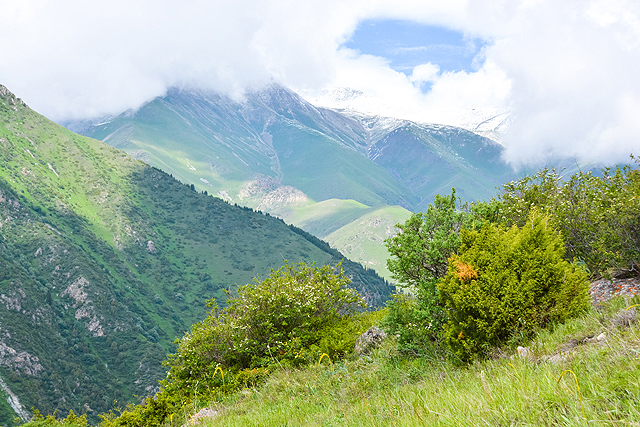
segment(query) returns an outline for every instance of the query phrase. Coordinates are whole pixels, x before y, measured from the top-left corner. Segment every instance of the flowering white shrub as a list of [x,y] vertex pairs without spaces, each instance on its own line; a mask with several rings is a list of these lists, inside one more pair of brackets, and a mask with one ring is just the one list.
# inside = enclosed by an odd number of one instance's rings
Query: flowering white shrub
[[[198,389],[216,384],[216,368],[221,367],[236,372],[253,368],[263,368],[288,359],[294,364],[304,362],[303,354],[311,347],[318,344],[325,345],[332,328],[344,328],[344,322],[367,306],[357,291],[348,287],[350,280],[344,273],[340,265],[316,267],[301,263],[296,266],[287,264],[278,270],[272,270],[270,276],[261,282],[257,278],[254,283],[239,288],[237,297],[228,299],[226,308],[219,310],[214,301],[210,301],[211,312],[206,319],[196,325],[180,340],[177,352],[169,357],[168,364],[172,367],[166,385],[170,387],[176,386],[182,389]],[[222,380],[219,374],[217,380]]]

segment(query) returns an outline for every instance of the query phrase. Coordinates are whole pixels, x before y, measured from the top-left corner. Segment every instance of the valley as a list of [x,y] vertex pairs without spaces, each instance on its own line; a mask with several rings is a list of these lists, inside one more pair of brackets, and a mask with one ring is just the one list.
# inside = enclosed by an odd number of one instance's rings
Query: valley
[[369,217],[375,210],[377,222],[394,225],[407,219],[411,213],[424,210],[436,194],[448,194],[454,186],[459,196],[468,201],[487,199],[495,194],[495,187],[518,176],[501,158],[503,148],[499,143],[464,129],[450,126],[423,124],[391,118],[367,115],[349,110],[337,111],[316,107],[286,88],[274,84],[260,90],[247,92],[244,99],[239,101],[211,91],[173,88],[164,96],[153,99],[138,109],[99,120],[65,123],[71,130],[101,140],[194,186],[225,200],[272,214],[328,242],[340,251],[350,251],[347,242],[359,239],[362,243],[352,254],[355,260],[371,267],[386,278],[391,279],[385,267],[386,251],[380,244],[389,234],[386,227],[380,229],[367,227]]

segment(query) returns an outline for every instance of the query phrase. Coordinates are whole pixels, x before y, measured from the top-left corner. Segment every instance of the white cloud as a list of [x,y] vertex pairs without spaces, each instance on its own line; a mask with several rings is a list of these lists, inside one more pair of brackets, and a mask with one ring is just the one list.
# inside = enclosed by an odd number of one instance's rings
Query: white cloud
[[[383,81],[382,76],[390,73],[388,65],[382,62],[376,64],[387,71],[370,72],[358,88],[378,99],[386,108],[408,118],[429,121],[448,120],[452,124],[452,114],[464,118],[459,109],[507,106],[512,109],[514,119],[506,139],[508,146],[505,158],[515,164],[542,162],[557,156],[573,157],[585,161],[607,163],[628,161],[629,153],[640,153],[640,127],[638,117],[640,102],[640,81],[637,77],[637,70],[640,66],[640,5],[637,1],[567,0],[560,2],[550,0],[496,1],[471,0],[466,3],[434,11],[431,2],[422,3],[413,10],[400,6],[395,12],[385,11],[381,15],[402,17],[427,24],[440,24],[492,42],[483,53],[484,64],[475,72],[436,73],[433,67],[427,64],[420,66],[404,82],[399,74]],[[428,95],[411,92],[408,85],[422,79],[433,84]],[[366,87],[374,88],[384,85],[394,89],[368,91],[362,87],[366,81]],[[375,76],[380,77],[377,84],[371,79]]]
[[330,76],[336,49],[342,38],[353,30],[357,22],[352,13],[339,15],[340,5],[328,9],[318,0],[305,3],[262,0],[240,2],[195,0],[180,2],[165,0],[114,0],[106,2],[27,0],[9,0],[0,4],[0,43],[3,59],[0,65],[0,81],[41,112],[55,119],[86,116],[117,111],[138,105],[151,97],[159,95],[169,86],[179,84],[204,85],[236,95],[249,85],[261,84],[273,78],[297,86],[325,84]]
[[[630,152],[640,152],[640,129],[637,118],[640,108],[640,82],[636,71],[640,64],[640,3],[635,0],[523,0],[517,1],[485,0],[429,1],[309,0],[302,2],[287,0],[210,1],[120,0],[85,2],[78,0],[4,0],[0,5],[0,81],[40,112],[55,119],[113,113],[135,106],[177,84],[203,85],[237,95],[246,87],[275,79],[309,95],[329,86],[351,86],[369,94],[368,107],[418,120],[451,120],[451,110],[511,106],[515,118],[508,136],[508,159],[516,164],[544,158],[549,154],[579,157],[586,160],[624,161]],[[340,47],[364,19],[402,19],[455,30],[490,41],[474,72],[441,72],[436,64],[421,64],[409,76],[393,71],[386,60],[357,53]],[[431,84],[428,94],[420,93],[420,81]]]
[[462,108],[487,108],[504,106],[507,102],[511,85],[510,81],[500,67],[491,61],[486,61],[482,68],[474,72],[467,72],[463,71],[443,73],[432,80],[434,83],[426,98],[433,108],[440,106],[446,106]]
[[411,76],[409,76],[409,80],[413,83],[416,84],[432,82],[435,80],[441,68],[436,64],[429,63],[421,64],[413,68]]
[[509,133],[507,158],[515,163],[526,163],[536,160],[543,161],[551,155],[574,156],[582,160],[596,162],[615,162],[627,160],[630,153],[640,151],[640,131],[634,120],[629,120],[629,113],[634,114],[640,101],[640,83],[635,75],[640,62],[640,40],[637,23],[640,12],[638,3],[608,2],[610,14],[606,16],[595,12],[600,2],[567,1],[561,2],[540,1],[524,10],[517,11],[507,24],[507,35],[500,38],[486,52],[487,57],[496,62],[513,82],[510,98],[516,116]]

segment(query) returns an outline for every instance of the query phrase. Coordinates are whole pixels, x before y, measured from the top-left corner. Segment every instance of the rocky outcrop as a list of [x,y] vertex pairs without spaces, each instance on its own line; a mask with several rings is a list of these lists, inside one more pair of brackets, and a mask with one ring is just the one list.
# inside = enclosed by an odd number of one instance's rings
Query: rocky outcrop
[[358,338],[356,342],[355,349],[359,356],[365,355],[369,353],[376,348],[379,347],[384,340],[387,336],[386,332],[375,326],[370,328]]
[[21,106],[26,107],[26,104],[19,98],[18,98],[10,91],[4,86],[0,84],[0,98],[4,99],[9,105],[14,110],[16,110],[17,106]]

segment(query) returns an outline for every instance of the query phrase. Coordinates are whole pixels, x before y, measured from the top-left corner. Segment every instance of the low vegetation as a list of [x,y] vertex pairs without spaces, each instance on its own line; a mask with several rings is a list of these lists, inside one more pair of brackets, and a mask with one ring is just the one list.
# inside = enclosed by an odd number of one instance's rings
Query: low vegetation
[[[464,367],[456,367],[445,361],[435,361],[424,358],[409,358],[396,350],[397,341],[392,337],[367,356],[330,360],[325,357],[304,367],[278,366],[261,382],[236,391],[203,398],[194,395],[188,403],[171,408],[164,419],[149,417],[118,425],[163,425],[168,427],[186,425],[196,419],[203,408],[213,415],[200,421],[202,426],[354,426],[479,426],[483,425],[578,426],[592,425],[613,426],[634,426],[640,421],[640,359],[640,330],[634,309],[628,307],[640,302],[638,297],[626,300],[619,298],[553,328],[540,331],[521,356],[514,350],[494,354],[489,358]],[[105,415],[104,426],[115,425],[115,414]],[[147,400],[145,408],[158,408],[154,400]],[[40,427],[31,422],[27,427]]]
[[211,312],[205,320],[197,324],[179,341],[177,351],[166,360],[170,370],[160,392],[140,405],[131,405],[119,414],[110,413],[102,418],[104,427],[161,425],[171,420],[171,416],[200,401],[213,401],[232,392],[258,386],[275,371],[302,367],[322,358],[338,359],[352,352],[357,338],[379,319],[380,314],[363,311],[366,306],[358,292],[348,287],[350,281],[339,266],[310,266],[303,263],[296,266],[288,264],[274,272],[261,282],[239,288],[237,296],[228,298],[225,308],[220,311],[214,301],[210,301]]
[[[529,348],[529,356],[520,358],[514,350],[458,369],[445,361],[436,362],[421,358],[408,358],[397,352],[393,338],[368,357],[334,361],[333,365],[324,360],[303,369],[277,369],[263,384],[207,402],[197,401],[175,415],[174,422],[185,423],[204,406],[214,409],[218,414],[205,420],[202,425],[231,427],[252,425],[269,426],[285,425],[302,426],[387,426],[392,427],[424,425],[435,426],[496,426],[525,425],[535,426],[636,425],[640,420],[640,387],[637,380],[640,370],[637,353],[640,349],[640,331],[635,321],[632,327],[617,326],[613,321],[632,302],[619,299],[600,309],[591,309],[581,316],[553,329],[541,331]],[[604,333],[607,339],[599,343],[588,343],[589,339]],[[548,357],[561,355],[554,360]]]
[[[299,366],[326,353],[331,357],[342,356],[353,348],[357,336],[365,331],[371,324],[362,325],[361,319],[371,317],[361,312],[366,306],[358,292],[348,287],[350,281],[339,266],[335,268],[325,265],[319,268],[302,263],[297,266],[287,264],[261,282],[239,288],[237,297],[229,298],[224,309],[219,311],[214,301],[210,301],[211,312],[205,320],[195,325],[179,342],[177,353],[170,356],[167,363],[171,368],[165,384],[168,392],[205,395],[212,386],[229,388],[231,382],[242,383],[275,365]],[[215,379],[218,368],[227,372],[226,386],[220,374]]]

